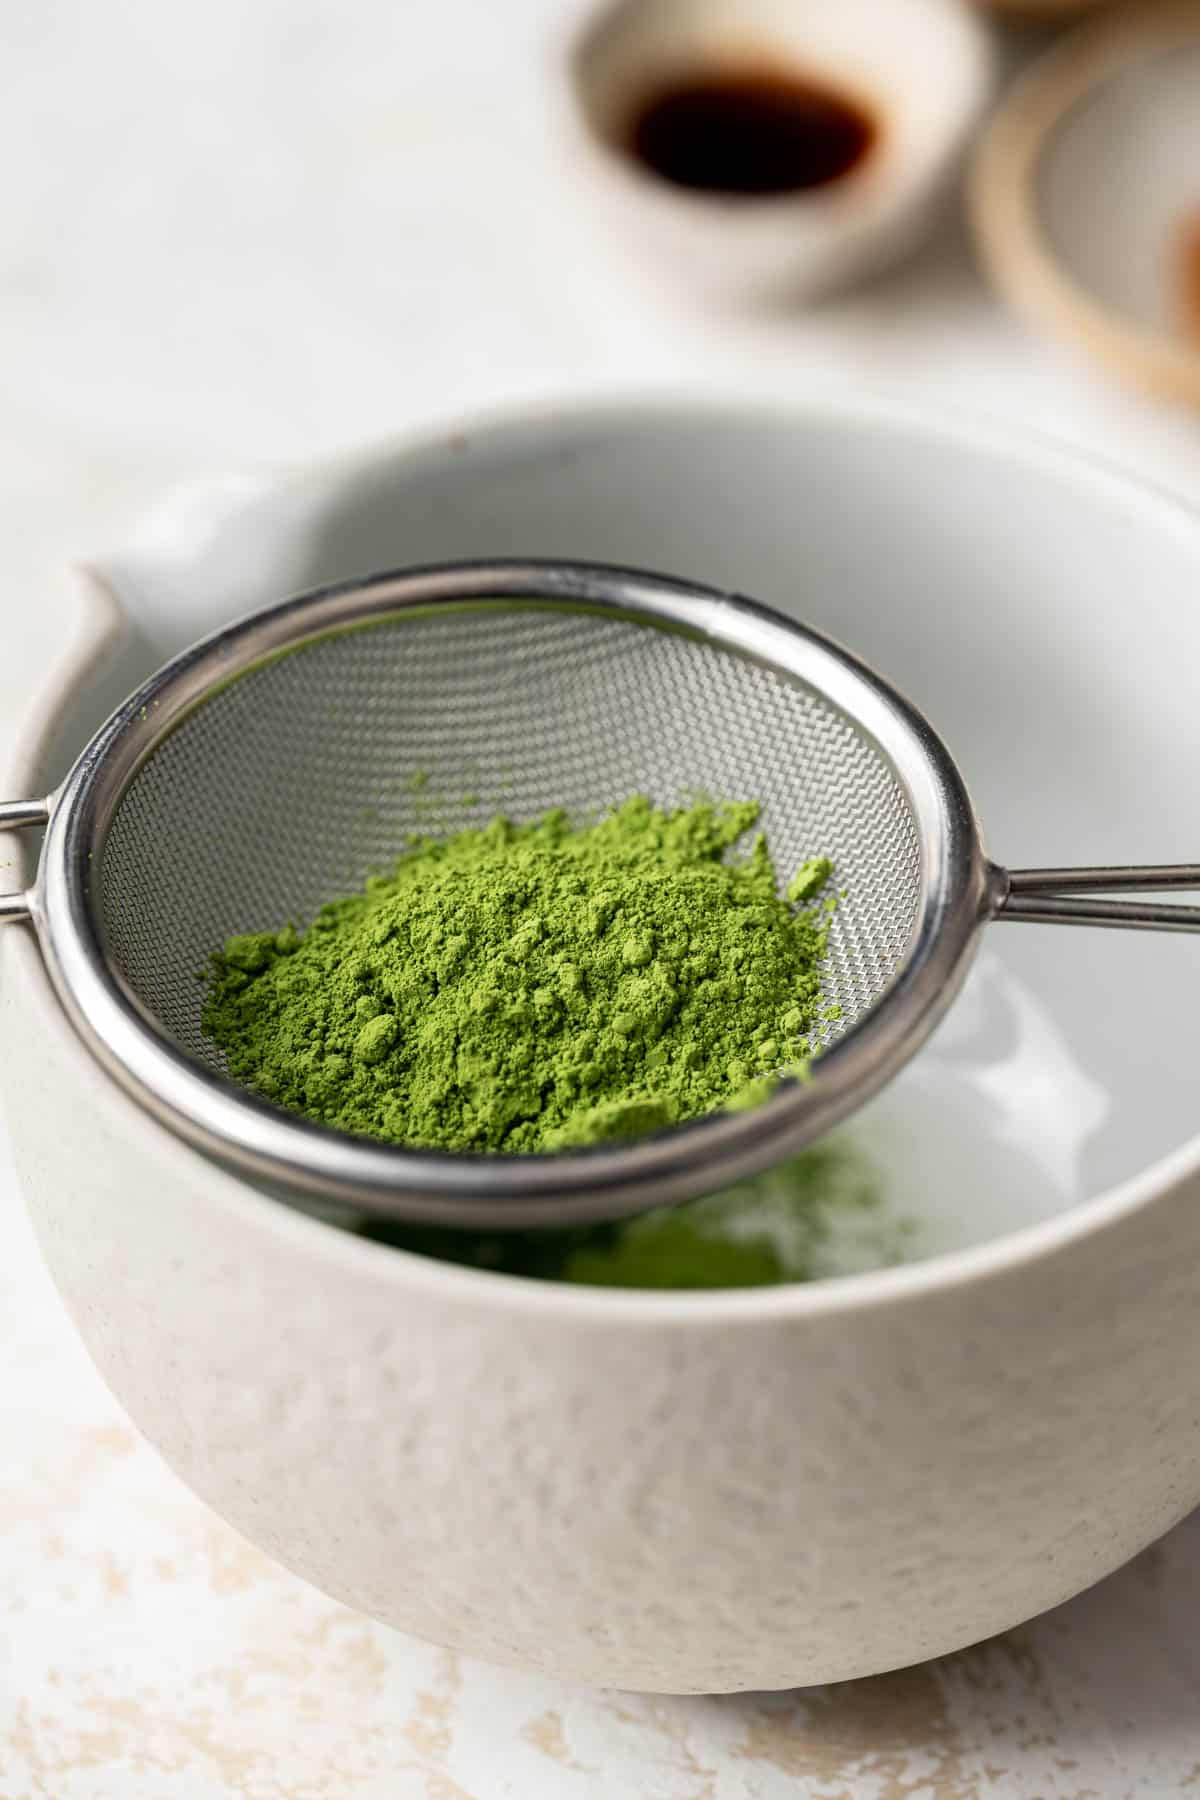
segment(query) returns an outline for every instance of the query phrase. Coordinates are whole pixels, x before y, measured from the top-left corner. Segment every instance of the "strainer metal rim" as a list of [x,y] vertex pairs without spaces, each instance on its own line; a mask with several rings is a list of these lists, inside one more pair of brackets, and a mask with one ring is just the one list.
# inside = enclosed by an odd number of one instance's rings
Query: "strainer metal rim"
[[[55,991],[86,1046],[135,1100],[191,1144],[261,1179],[386,1216],[465,1226],[531,1226],[612,1218],[684,1199],[748,1176],[805,1146],[879,1090],[929,1035],[958,990],[993,902],[992,878],[965,783],[945,746],[920,713],[866,665],[822,635],[750,599],[672,577],[601,564],[508,559],[444,564],[383,573],[306,592],[224,627],[164,664],[100,728],[54,795],[30,905]],[[885,998],[826,1052],[813,1083],[786,1082],[754,1112],[711,1115],[634,1143],[542,1155],[467,1154],[408,1149],[342,1133],[283,1111],[194,1062],[154,1023],[108,960],[88,872],[129,782],[171,730],[227,680],[308,641],[413,610],[514,604],[620,614],[681,632],[795,675],[853,720],[891,766],[912,810],[921,842],[921,891],[914,936]]]

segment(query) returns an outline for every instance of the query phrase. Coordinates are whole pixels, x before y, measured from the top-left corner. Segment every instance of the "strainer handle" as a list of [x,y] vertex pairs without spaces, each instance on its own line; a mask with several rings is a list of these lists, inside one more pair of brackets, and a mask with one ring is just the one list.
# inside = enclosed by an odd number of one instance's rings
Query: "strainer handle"
[[1126,892],[1147,894],[1181,890],[1200,891],[1200,865],[1155,865],[1006,871],[994,869],[995,916],[1000,919],[1164,931],[1200,931],[1200,906],[1156,903],[1142,900],[1122,901],[1088,896]]
[[[50,818],[50,805],[47,799],[27,802],[0,802],[0,831],[45,825]],[[29,895],[20,891],[0,894],[0,923],[29,919],[32,911]]]

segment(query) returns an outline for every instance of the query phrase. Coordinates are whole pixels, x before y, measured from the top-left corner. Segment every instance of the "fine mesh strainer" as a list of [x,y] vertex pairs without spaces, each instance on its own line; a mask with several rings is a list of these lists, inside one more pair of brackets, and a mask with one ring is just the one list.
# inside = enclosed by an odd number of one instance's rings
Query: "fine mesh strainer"
[[[1200,930],[1200,907],[1093,898],[1100,891],[1200,888],[1200,866],[1007,873],[986,859],[966,788],[947,751],[918,713],[866,667],[831,642],[753,603],[666,578],[588,565],[500,562],[388,574],[294,599],[224,630],[168,663],[109,718],[49,800],[0,805],[0,827],[47,826],[31,891],[0,898],[0,919],[33,919],[56,992],[88,1047],[136,1099],[191,1142],[254,1175],[388,1217],[498,1227],[612,1218],[714,1190],[800,1149],[877,1091],[922,1044],[962,982],[983,925],[991,917]],[[281,1110],[235,1085],[200,1029],[201,969],[227,935],[307,920],[330,896],[358,888],[371,869],[391,865],[407,832],[449,831],[505,813],[527,819],[555,806],[586,814],[642,791],[665,806],[696,792],[757,801],[781,877],[815,853],[832,857],[843,899],[833,919],[824,992],[842,1009],[806,1084],[789,1080],[757,1111],[712,1116],[635,1143],[543,1156],[463,1155],[404,1149],[340,1133]]]

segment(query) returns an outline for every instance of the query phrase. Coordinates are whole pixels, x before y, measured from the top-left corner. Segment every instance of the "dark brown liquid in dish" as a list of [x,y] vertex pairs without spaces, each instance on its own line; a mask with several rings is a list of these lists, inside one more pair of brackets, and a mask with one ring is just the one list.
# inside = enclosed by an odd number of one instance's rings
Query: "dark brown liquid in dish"
[[658,176],[681,187],[731,195],[776,195],[828,185],[850,173],[872,150],[878,135],[878,124],[861,105],[821,85],[768,65],[710,69],[678,80],[652,94],[635,113],[628,139],[632,155]]

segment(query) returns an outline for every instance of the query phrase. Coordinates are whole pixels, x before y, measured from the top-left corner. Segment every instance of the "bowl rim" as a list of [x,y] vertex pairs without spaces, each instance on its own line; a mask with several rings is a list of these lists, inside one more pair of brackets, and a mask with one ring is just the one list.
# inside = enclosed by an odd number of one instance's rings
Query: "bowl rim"
[[[1138,1212],[1200,1177],[1200,1131],[1125,1180],[1057,1214],[977,1244],[904,1265],[808,1283],[746,1289],[666,1291],[590,1287],[467,1268],[373,1241],[286,1204],[220,1166],[146,1114],[95,1062],[63,1014],[33,935],[17,932],[47,1004],[91,1078],[159,1144],[163,1155],[194,1161],[209,1188],[208,1202],[229,1211],[242,1226],[274,1235],[301,1253],[334,1260],[373,1279],[395,1278],[455,1301],[506,1314],[535,1314],[550,1320],[569,1315],[594,1327],[691,1329],[834,1317],[926,1299],[1013,1273],[1127,1222]],[[1068,443],[1039,428],[1021,429],[978,411],[944,406],[932,413],[887,390],[829,384],[793,401],[738,383],[712,383],[699,391],[670,384],[599,396],[578,392],[421,424],[317,460],[286,466],[246,504],[245,517],[270,498],[304,502],[308,488],[330,491],[396,463],[460,454],[478,440],[506,443],[509,450],[565,431],[675,423],[693,430],[716,419],[865,431],[891,439],[914,436],[1007,465],[1105,503],[1181,541],[1200,560],[1200,510],[1163,485],[1131,473],[1103,455]],[[18,779],[34,769],[67,701],[103,644],[68,659],[75,679],[33,714],[8,759]],[[88,569],[106,595],[105,567],[125,561],[119,549],[93,558]],[[94,627],[98,641],[119,635],[121,627],[108,612]]]
[[967,180],[967,206],[972,232],[991,279],[1017,311],[1052,337],[1083,351],[1135,386],[1162,398],[1200,406],[1200,343],[1193,350],[1181,335],[1142,324],[1103,300],[1077,279],[1056,251],[1038,213],[1037,182],[1042,161],[1063,121],[1095,92],[1145,56],[1193,40],[1200,44],[1200,18],[1190,0],[1156,0],[1148,6],[1119,9],[1079,28],[1033,62],[999,104],[972,157]]

